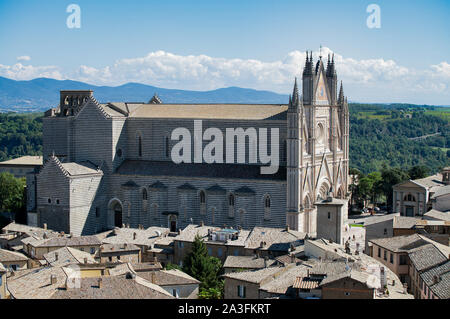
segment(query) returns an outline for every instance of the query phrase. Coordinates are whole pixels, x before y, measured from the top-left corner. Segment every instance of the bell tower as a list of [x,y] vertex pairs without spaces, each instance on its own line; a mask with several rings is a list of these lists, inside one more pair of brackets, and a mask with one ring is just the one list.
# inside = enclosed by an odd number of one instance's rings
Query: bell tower
[[77,90],[75,91],[60,91],[60,106],[59,104],[60,112],[59,116],[73,116],[85,102],[87,102],[88,98],[93,96],[93,90]]

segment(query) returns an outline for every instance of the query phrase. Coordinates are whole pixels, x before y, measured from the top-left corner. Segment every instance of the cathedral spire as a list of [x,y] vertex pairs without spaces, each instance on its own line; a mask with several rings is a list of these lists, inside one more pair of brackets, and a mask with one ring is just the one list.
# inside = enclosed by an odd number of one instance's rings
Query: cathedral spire
[[292,102],[296,107],[297,105],[299,100],[299,96],[297,82],[297,77],[295,77],[294,89],[293,90]]
[[304,69],[303,74],[304,75],[312,75],[312,56],[310,61],[308,58],[308,51],[306,51],[306,60]]
[[342,103],[344,102],[344,98],[343,85],[342,80],[341,82],[339,94],[338,103]]

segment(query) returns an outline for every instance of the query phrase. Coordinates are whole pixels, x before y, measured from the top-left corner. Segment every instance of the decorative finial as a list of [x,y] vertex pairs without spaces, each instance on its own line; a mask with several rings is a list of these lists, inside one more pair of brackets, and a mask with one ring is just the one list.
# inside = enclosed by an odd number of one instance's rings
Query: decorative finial
[[322,57],[322,45],[320,45],[319,54],[320,60]]

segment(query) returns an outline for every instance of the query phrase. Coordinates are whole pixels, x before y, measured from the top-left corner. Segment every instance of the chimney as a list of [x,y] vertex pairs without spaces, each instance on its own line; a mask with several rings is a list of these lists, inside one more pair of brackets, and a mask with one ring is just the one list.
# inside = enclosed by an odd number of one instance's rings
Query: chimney
[[136,240],[137,233],[135,231],[133,234],[133,240]]
[[295,263],[296,261],[296,259],[295,254],[291,254],[291,263]]
[[127,247],[127,243],[123,243],[125,244],[123,246],[125,250]]
[[50,277],[50,284],[52,285],[56,284],[57,280],[56,275],[53,275],[53,273]]
[[203,227],[204,226],[204,222],[203,219],[200,223],[200,226]]
[[88,261],[87,257],[84,257],[84,264],[87,264],[88,262]]
[[57,251],[55,254],[55,261],[59,261],[58,260],[59,255]]
[[267,257],[268,256],[264,257],[264,268],[267,268],[268,264],[267,266]]
[[43,229],[47,230],[47,223],[44,223],[43,225]]
[[102,278],[98,278],[98,288],[102,288]]
[[152,279],[151,277],[152,283],[155,283],[155,273],[153,270],[152,275]]
[[308,267],[307,272],[307,277],[310,277],[310,271]]
[[288,233],[290,229],[289,225],[286,225],[286,230]]

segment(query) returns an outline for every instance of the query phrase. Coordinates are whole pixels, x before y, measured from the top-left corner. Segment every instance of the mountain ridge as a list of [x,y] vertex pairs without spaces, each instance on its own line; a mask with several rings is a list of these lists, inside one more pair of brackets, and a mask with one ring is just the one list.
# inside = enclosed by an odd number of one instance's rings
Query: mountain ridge
[[287,104],[288,100],[288,95],[280,94],[269,91],[251,89],[233,86],[229,87],[206,91],[198,91],[162,88],[145,84],[133,82],[126,83],[118,86],[98,86],[79,81],[67,80],[59,80],[48,78],[37,78],[32,80],[22,81],[18,81],[10,79],[4,77],[0,77],[0,111],[27,112],[43,111],[49,108],[58,106],[59,100],[59,90],[93,90],[95,98],[102,103],[107,102],[127,101],[132,102],[148,102],[156,92],[164,103],[239,103],[272,104]]

